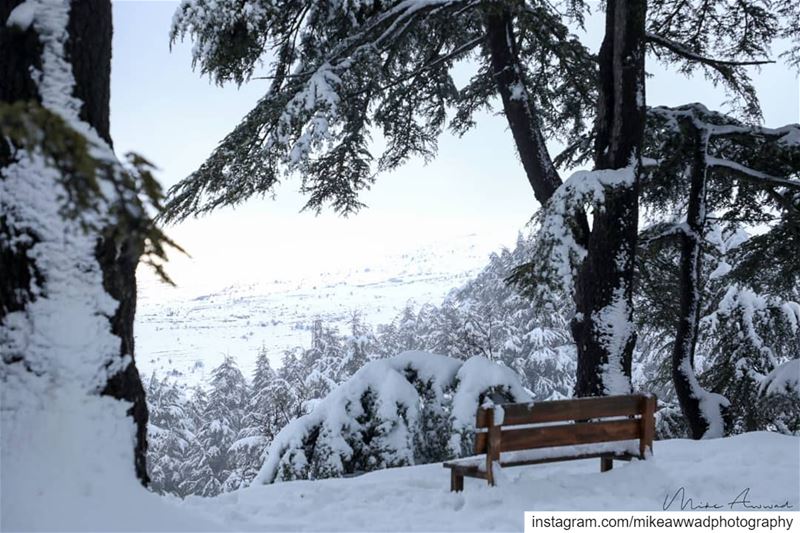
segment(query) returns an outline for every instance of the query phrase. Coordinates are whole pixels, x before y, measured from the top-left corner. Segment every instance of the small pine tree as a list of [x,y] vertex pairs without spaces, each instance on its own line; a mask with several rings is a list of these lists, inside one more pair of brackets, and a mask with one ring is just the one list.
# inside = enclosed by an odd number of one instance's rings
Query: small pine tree
[[160,493],[169,493],[181,496],[187,495],[181,485],[183,475],[182,468],[189,458],[191,444],[194,439],[194,424],[183,389],[173,380],[159,380],[154,373],[146,383],[146,391],[150,416],[148,430],[149,436],[148,457],[148,466],[151,482],[150,489]]
[[202,414],[202,424],[198,427],[197,442],[200,448],[196,456],[203,468],[208,467],[214,478],[201,488],[204,495],[221,491],[233,490],[241,485],[242,480],[236,471],[236,465],[230,449],[242,429],[245,410],[247,404],[248,386],[234,359],[227,355],[221,364],[212,371],[209,391]]

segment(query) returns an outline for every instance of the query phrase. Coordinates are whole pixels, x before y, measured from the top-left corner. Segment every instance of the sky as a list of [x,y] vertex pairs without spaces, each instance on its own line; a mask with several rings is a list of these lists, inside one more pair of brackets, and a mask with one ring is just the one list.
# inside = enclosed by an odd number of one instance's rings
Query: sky
[[[254,199],[238,207],[221,209],[209,215],[167,228],[170,235],[188,250],[192,257],[172,257],[168,270],[181,287],[220,286],[267,277],[311,274],[321,268],[346,267],[378,256],[398,252],[443,239],[476,233],[497,246],[510,245],[538,207],[517,157],[503,116],[484,114],[477,127],[460,139],[446,133],[441,139],[438,157],[427,165],[417,160],[390,174],[381,175],[373,187],[361,196],[368,208],[346,219],[329,212],[318,215],[300,211],[304,203],[297,180],[289,180],[276,188],[276,199]],[[196,170],[217,144],[254,105],[267,89],[268,81],[256,80],[243,86],[218,87],[191,68],[191,42],[177,43],[170,49],[168,32],[178,2],[115,0],[111,88],[111,132],[118,155],[132,150],[150,159],[160,170],[157,175],[166,189]],[[768,126],[800,121],[800,94],[797,76],[780,63],[767,66],[754,76]],[[724,92],[702,79],[690,79],[668,72],[652,61],[648,65],[647,99],[649,105],[678,105],[699,100],[711,108],[721,108],[725,98]],[[598,13],[590,20],[586,42],[596,50],[601,39],[602,15]],[[149,273],[140,273],[140,278],[152,279]]]

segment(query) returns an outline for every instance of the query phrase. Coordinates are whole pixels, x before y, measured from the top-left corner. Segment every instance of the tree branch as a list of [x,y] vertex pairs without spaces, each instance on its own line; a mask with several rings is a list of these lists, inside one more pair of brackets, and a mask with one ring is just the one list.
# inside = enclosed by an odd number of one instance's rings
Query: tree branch
[[[690,234],[690,230],[685,222],[681,223],[667,223],[657,224],[644,229],[639,234],[639,240],[640,246],[646,247],[653,243],[661,240]],[[661,230],[654,234],[650,234],[656,229]]]
[[[427,62],[414,71],[394,80],[387,84],[378,88],[380,92],[396,86],[415,77],[424,72],[430,70],[443,63],[473,49],[484,40],[481,36],[460,46],[449,53],[443,56],[438,57],[431,61]],[[348,97],[360,94],[365,91],[359,91],[354,93],[348,93]]]
[[733,174],[737,177],[754,183],[791,188],[796,190],[800,190],[800,181],[792,180],[767,174],[750,168],[735,162],[714,157],[706,157],[706,162],[708,167],[725,169]]
[[698,54],[692,51],[685,45],[671,40],[663,36],[650,32],[646,32],[646,41],[652,44],[665,48],[671,52],[686,59],[700,63],[715,69],[715,70],[728,72],[729,67],[748,66],[755,66],[775,63],[775,61],[770,59],[760,60],[740,61],[736,60],[720,60],[706,57]]

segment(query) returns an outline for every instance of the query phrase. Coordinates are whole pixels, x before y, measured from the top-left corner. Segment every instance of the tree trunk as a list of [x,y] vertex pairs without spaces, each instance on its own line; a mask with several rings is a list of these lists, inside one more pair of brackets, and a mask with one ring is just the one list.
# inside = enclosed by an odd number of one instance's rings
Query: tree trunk
[[[23,0],[0,0],[0,51],[0,101],[10,103],[19,100],[38,99],[38,90],[29,73],[31,68],[40,69],[42,48],[34,31],[30,29],[24,32],[8,30],[5,23],[14,7]],[[14,248],[0,245],[0,315],[0,323],[8,313],[22,310],[33,297],[34,280],[41,286],[41,281],[37,269],[28,258],[27,252],[36,242],[34,235],[25,235],[21,242],[25,243]],[[0,169],[12,164],[10,148],[4,143],[0,143]],[[10,236],[12,231],[5,213],[0,213],[0,236]],[[2,359],[7,363],[5,355]]]
[[[110,146],[109,111],[112,16],[110,0],[81,0],[71,2],[68,29],[68,38],[65,47],[75,81],[73,95],[82,101],[81,119],[91,125]],[[110,320],[111,332],[120,338],[119,357],[134,356],[133,323],[136,304],[136,289],[135,270],[142,252],[142,245],[138,238],[121,226],[107,227],[97,240],[96,257],[103,271],[103,283],[105,291],[120,303]],[[31,69],[41,70],[42,48],[33,26],[24,31],[6,26],[5,22],[11,12],[23,0],[0,0],[0,87],[0,100],[9,103],[22,100],[42,102],[38,88],[31,75]],[[23,309],[35,296],[32,285],[43,286],[46,280],[41,279],[34,260],[28,257],[23,247],[9,248],[0,245],[0,323],[9,312]],[[134,455],[136,475],[145,485],[148,481],[145,455],[147,450],[146,429],[148,416],[144,390],[134,361],[110,379],[101,393],[131,402],[130,413],[137,427]],[[7,146],[0,146],[0,167],[13,163]],[[12,230],[4,215],[0,213],[0,235],[9,235]],[[32,239],[31,244],[36,242],[36,235],[27,235]]]
[[672,377],[679,403],[689,426],[691,438],[700,439],[708,431],[709,425],[702,413],[697,381],[694,372],[694,358],[698,333],[698,327],[701,304],[699,278],[702,266],[702,251],[701,244],[706,218],[706,175],[705,152],[707,140],[706,134],[693,125],[691,120],[687,120],[681,125],[689,138],[692,151],[692,159],[689,169],[691,182],[686,227],[680,238],[681,253],[680,260],[680,310],[672,356]]
[[[543,206],[547,203],[562,182],[549,154],[540,125],[538,112],[527,88],[519,58],[513,24],[513,16],[509,9],[498,4],[487,7],[485,16],[486,36],[486,45],[490,55],[494,79],[503,104],[503,109],[515,142],[519,156],[536,199]],[[581,212],[571,223],[576,242],[584,246],[588,238],[589,229],[585,213]]]
[[595,170],[632,168],[633,177],[629,184],[606,189],[603,207],[595,211],[586,257],[579,270],[575,291],[576,314],[571,326],[578,352],[576,396],[594,396],[624,393],[630,390],[631,359],[636,338],[632,322],[632,285],[638,225],[638,201],[639,173],[645,114],[644,99],[644,28],[646,8],[646,0],[608,0],[606,8],[606,30],[599,56],[599,70],[600,80],[595,151]]

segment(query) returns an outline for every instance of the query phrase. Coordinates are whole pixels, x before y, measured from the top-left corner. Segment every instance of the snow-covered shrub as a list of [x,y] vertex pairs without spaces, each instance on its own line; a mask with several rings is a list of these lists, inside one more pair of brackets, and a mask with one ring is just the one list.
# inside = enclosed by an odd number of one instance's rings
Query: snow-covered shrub
[[765,377],[787,360],[800,357],[800,305],[773,296],[760,294],[750,288],[734,285],[729,287],[720,302],[716,311],[703,320],[706,335],[712,336],[715,340],[711,348],[713,356],[709,369],[700,376],[705,388],[721,394],[730,400],[730,405],[725,411],[726,432],[734,434],[767,429],[769,422],[760,406],[760,391]]
[[424,463],[441,461],[452,456],[450,445],[450,406],[452,398],[451,387],[461,365],[461,361],[424,352],[407,351],[389,360],[394,369],[403,373],[404,377],[413,385],[419,397],[418,427],[414,434],[414,450],[415,462]]
[[688,438],[689,432],[687,422],[681,411],[680,406],[676,403],[669,403],[664,405],[655,413],[656,431],[656,440],[680,438]]
[[794,359],[784,363],[776,368],[765,377],[760,386],[759,395],[758,409],[762,414],[765,426],[769,429],[773,429],[782,433],[796,435],[800,434],[800,359]]
[[522,386],[516,373],[509,368],[492,362],[482,357],[473,357],[466,361],[459,369],[455,379],[451,416],[452,426],[450,444],[451,452],[457,456],[465,456],[473,454],[473,433],[478,406],[489,400],[495,403],[516,402],[530,400],[530,395]]
[[265,466],[256,479],[264,479],[265,469],[269,470],[269,481],[308,478],[314,479],[340,476],[349,473],[413,464],[413,436],[408,425],[416,423],[415,415],[418,411],[418,396],[413,386],[400,374],[384,361],[375,361],[365,366],[346,382],[332,391],[326,398],[316,403],[312,412],[292,421],[277,435],[270,448]]
[[470,452],[462,443],[464,433],[473,428],[478,405],[486,398],[507,401],[529,401],[530,397],[513,371],[481,357],[474,357],[465,362],[444,356],[422,352],[406,352],[394,357],[370,362],[314,406],[311,412],[292,421],[276,436],[267,453],[267,458],[255,482],[266,483],[297,479],[316,479],[342,476],[385,468],[437,461]]

